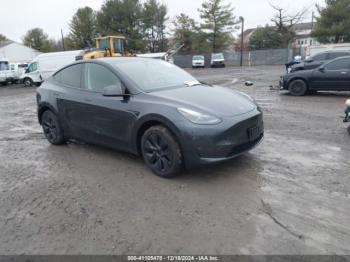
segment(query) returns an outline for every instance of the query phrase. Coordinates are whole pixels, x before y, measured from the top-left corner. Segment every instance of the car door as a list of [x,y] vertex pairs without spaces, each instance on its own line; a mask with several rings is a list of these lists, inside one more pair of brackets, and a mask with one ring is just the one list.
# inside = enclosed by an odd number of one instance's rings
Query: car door
[[131,111],[132,95],[113,97],[103,96],[103,89],[108,86],[116,86],[125,92],[125,88],[119,77],[107,67],[97,63],[89,62],[84,64],[83,75],[84,103],[79,113],[80,117],[83,118],[88,126],[88,132],[90,136],[89,140],[95,143],[113,147],[119,149],[128,150],[133,126],[136,121],[136,115]]
[[350,57],[344,58],[339,58],[332,61],[319,68],[314,70],[312,77],[311,84],[313,89],[326,90],[350,90]]
[[36,62],[32,63],[28,66],[28,67],[26,71],[26,75],[29,77],[34,81],[32,82],[41,82],[40,73],[38,69],[38,63]]
[[87,124],[88,119],[84,119],[85,115],[80,114],[86,110],[85,105],[86,101],[86,91],[82,89],[82,76],[83,64],[75,64],[61,70],[52,77],[56,83],[56,87],[53,91],[53,95],[57,102],[58,113],[63,126],[64,131],[67,136],[85,141],[89,140],[91,136],[89,132],[89,128]]

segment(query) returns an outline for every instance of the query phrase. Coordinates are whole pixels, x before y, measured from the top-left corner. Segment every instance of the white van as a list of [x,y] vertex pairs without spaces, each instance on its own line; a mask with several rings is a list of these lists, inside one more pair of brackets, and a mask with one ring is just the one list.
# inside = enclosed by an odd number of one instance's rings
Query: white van
[[25,72],[21,77],[21,81],[23,81],[24,85],[27,86],[35,85],[39,86],[44,80],[48,78],[56,71],[62,67],[71,63],[75,62],[76,58],[81,52],[83,50],[79,50],[75,51],[71,51],[59,52],[48,53],[42,54],[36,57],[29,65]]
[[13,76],[9,66],[9,61],[5,58],[0,58],[0,83],[1,85],[5,85],[9,82],[12,82],[13,80]]
[[15,82],[18,82],[23,74],[24,74],[26,69],[27,69],[28,65],[28,63],[10,63],[10,69],[12,73],[13,78]]

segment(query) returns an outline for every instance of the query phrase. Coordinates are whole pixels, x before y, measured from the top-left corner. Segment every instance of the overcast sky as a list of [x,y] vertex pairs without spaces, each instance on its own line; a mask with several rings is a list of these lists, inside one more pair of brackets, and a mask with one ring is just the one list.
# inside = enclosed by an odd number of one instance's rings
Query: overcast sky
[[[89,6],[97,11],[105,0],[58,0],[54,1],[50,0],[1,0],[0,33],[15,41],[21,42],[22,37],[28,29],[36,27],[43,28],[45,32],[49,34],[50,38],[59,38],[61,27],[65,34],[69,32],[68,24],[72,16],[79,7]],[[246,28],[254,27],[268,23],[273,13],[269,3],[272,3],[287,8],[292,11],[297,10],[303,7],[310,7],[310,11],[307,15],[305,20],[311,21],[312,11],[315,11],[315,3],[324,4],[324,0],[231,0],[226,0],[227,4],[230,1],[235,9],[234,13],[237,17],[242,15],[246,21]],[[199,20],[197,9],[201,6],[202,0],[159,0],[168,6],[170,20],[176,15],[183,12],[198,20]]]

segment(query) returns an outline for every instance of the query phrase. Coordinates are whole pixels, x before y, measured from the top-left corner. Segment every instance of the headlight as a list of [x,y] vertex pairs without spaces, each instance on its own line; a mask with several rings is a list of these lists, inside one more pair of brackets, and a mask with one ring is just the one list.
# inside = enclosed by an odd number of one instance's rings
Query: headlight
[[213,125],[217,124],[221,122],[221,119],[218,118],[214,116],[202,113],[192,110],[184,108],[177,108],[178,112],[185,117],[185,118],[193,123],[201,125]]

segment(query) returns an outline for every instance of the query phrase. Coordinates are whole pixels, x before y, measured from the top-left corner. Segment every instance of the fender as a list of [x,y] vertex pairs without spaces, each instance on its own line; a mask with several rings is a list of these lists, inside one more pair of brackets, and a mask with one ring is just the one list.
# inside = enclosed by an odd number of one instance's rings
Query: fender
[[131,137],[131,141],[134,149],[133,151],[138,155],[140,155],[140,151],[139,144],[141,138],[141,134],[150,127],[154,125],[159,124],[163,125],[169,129],[171,133],[175,136],[180,145],[181,148],[183,148],[181,137],[181,133],[176,125],[171,121],[165,117],[157,114],[149,114],[151,115],[146,115],[140,118],[132,131]]

